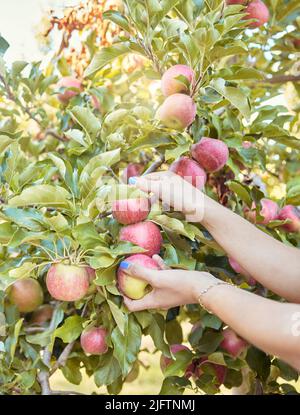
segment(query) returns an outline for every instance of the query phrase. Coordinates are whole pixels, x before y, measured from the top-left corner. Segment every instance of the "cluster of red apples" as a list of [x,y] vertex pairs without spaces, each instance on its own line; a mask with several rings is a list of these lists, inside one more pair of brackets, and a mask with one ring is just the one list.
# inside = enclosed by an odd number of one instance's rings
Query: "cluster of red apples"
[[[204,373],[210,373],[215,379],[215,383],[218,387],[223,384],[226,378],[227,368],[225,366],[211,362],[207,356],[202,356],[202,357],[194,359],[191,364],[186,367],[184,375],[186,379],[192,378],[196,380]],[[222,332],[223,339],[219,346],[224,352],[234,359],[239,357],[247,351],[248,344],[245,340],[239,337],[231,328],[227,327]],[[183,351],[191,351],[187,346],[180,344],[172,344],[170,349],[176,361],[178,357],[177,354]],[[161,357],[160,364],[162,372],[163,372],[175,361],[172,359],[163,355]],[[201,322],[197,322],[193,327],[191,332],[195,332],[200,325],[201,327]]]

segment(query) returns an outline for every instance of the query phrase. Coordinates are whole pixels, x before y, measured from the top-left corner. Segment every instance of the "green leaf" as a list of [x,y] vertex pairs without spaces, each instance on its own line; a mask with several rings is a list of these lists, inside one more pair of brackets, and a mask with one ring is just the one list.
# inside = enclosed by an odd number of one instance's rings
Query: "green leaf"
[[167,146],[171,144],[174,144],[174,140],[173,140],[168,136],[164,134],[151,132],[152,133],[145,135],[147,136],[142,136],[136,139],[131,145],[128,150],[129,153],[138,150],[149,148],[155,148],[165,146]]
[[[105,247],[103,241],[99,235],[94,224],[91,222],[86,222],[88,223],[83,223],[76,226],[72,231],[73,237],[74,235],[75,240],[77,240],[81,247],[85,249],[90,249],[94,248],[94,250],[97,246],[101,246]],[[107,249],[107,253],[110,253],[109,249]]]
[[8,48],[9,48],[10,45],[9,44],[1,35],[0,37],[0,55],[3,56]]
[[9,137],[4,135],[0,135],[0,155],[5,151],[14,140],[13,139]]
[[241,91],[241,89],[229,86],[225,86],[225,80],[220,78],[218,79],[213,79],[210,84],[211,87],[221,95],[225,97],[233,106],[237,108],[246,119],[249,119],[251,114],[251,110],[247,96]]
[[270,357],[268,356],[262,351],[253,346],[249,348],[247,353],[246,360],[251,369],[256,372],[259,378],[265,381],[268,377],[270,373],[271,362],[270,361]]
[[238,195],[238,197],[242,200],[250,207],[252,206],[252,199],[249,192],[248,188],[244,185],[239,182],[235,181],[228,181],[227,184],[230,190],[231,190]]
[[223,339],[223,337],[221,333],[210,331],[206,331],[201,338],[197,346],[197,350],[200,352],[207,354],[212,354],[210,353],[216,352],[215,351]]
[[289,365],[281,360],[279,359],[274,359],[276,360],[272,361],[272,365],[273,365],[277,366],[280,370],[280,377],[281,377],[287,381],[297,381],[299,377],[299,373]]
[[130,32],[130,26],[128,21],[127,18],[118,11],[114,10],[109,10],[105,12],[104,12],[102,16],[103,20],[109,20],[113,22],[125,30],[125,31]]
[[66,363],[61,369],[62,372],[64,376],[67,380],[68,381],[73,384],[78,385],[82,382],[82,374],[80,368],[80,366],[77,359],[68,358]]
[[99,119],[94,115],[90,109],[77,106],[74,106],[69,112],[73,120],[81,126],[85,132],[88,139],[89,144],[92,144],[95,140],[98,133],[101,127],[101,123]]
[[12,65],[12,77],[15,79],[22,71],[28,64],[28,62],[24,61],[14,61]]
[[10,358],[11,362],[13,361],[15,354],[19,336],[24,319],[22,318],[15,323],[13,332],[13,336],[10,336]]
[[131,369],[132,364],[135,362],[138,353],[140,349],[141,341],[141,329],[139,325],[132,314],[130,314],[127,319],[125,323],[125,327],[124,336],[120,331],[119,327],[115,327],[111,335],[111,338],[114,345],[114,355],[118,361],[120,365],[122,372],[123,376],[127,375]]
[[152,221],[156,223],[165,229],[187,237],[192,240],[195,240],[196,235],[199,235],[199,231],[197,227],[186,222],[173,218],[170,217],[166,215],[160,215],[152,217]]
[[116,149],[111,151],[105,152],[92,157],[82,171],[79,182],[82,194],[85,198],[89,194],[94,191],[97,185],[97,182],[101,176],[107,172],[107,169],[116,163],[120,160],[120,149]]
[[120,366],[118,360],[114,357],[113,353],[109,351],[102,357],[101,362],[101,367],[94,372],[94,377],[95,383],[99,388],[103,385],[109,385],[113,383],[122,374]]
[[8,202],[8,206],[18,207],[34,205],[39,205],[48,207],[63,208],[70,210],[71,206],[69,201],[67,200],[71,198],[70,193],[65,189],[59,186],[45,185],[36,185],[27,188],[18,196],[12,197]]
[[84,77],[89,77],[117,58],[123,55],[134,52],[128,44],[124,43],[125,44],[118,44],[104,48],[103,48],[98,52],[93,57],[92,61],[86,69],[84,73]]
[[54,336],[62,339],[64,343],[69,343],[77,339],[81,333],[82,331],[82,319],[80,316],[76,315],[67,318],[62,326],[56,329],[54,333]]
[[125,326],[127,321],[126,316],[116,305],[116,304],[109,300],[107,300],[110,310],[117,325],[120,331],[123,336],[125,335]]
[[175,360],[168,364],[164,372],[165,377],[174,376],[180,376],[184,375],[186,369],[189,363],[191,362],[193,355],[190,351],[186,350],[182,350],[178,352],[177,352],[175,356]]
[[165,328],[165,322],[164,318],[161,314],[157,313],[156,313],[152,315],[152,320],[149,326],[147,327],[146,332],[148,334],[152,337],[154,344],[158,350],[162,351],[164,355],[168,356],[169,358],[170,354],[169,348],[164,338]]
[[173,377],[168,377],[164,379],[159,395],[181,395],[183,394],[186,387],[186,386],[190,385],[189,381],[183,377],[171,376]]

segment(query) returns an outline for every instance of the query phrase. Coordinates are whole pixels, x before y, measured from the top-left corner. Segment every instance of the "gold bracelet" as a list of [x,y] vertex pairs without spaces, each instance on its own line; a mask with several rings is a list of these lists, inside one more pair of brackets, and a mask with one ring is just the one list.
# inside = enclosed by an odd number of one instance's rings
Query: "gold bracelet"
[[211,311],[206,308],[203,303],[201,299],[203,295],[207,293],[211,288],[221,285],[230,285],[234,286],[235,285],[227,282],[221,281],[218,282],[213,284],[212,284],[206,288],[201,291],[199,295],[198,300],[197,300],[201,307],[209,313],[211,313]]

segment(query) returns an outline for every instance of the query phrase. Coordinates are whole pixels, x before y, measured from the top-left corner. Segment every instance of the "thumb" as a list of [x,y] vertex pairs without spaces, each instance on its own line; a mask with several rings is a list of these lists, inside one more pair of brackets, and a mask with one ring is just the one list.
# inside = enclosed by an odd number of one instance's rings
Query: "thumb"
[[158,271],[153,269],[147,268],[135,263],[128,261],[125,260],[120,263],[119,269],[129,275],[147,282],[152,286],[155,286],[155,284],[157,280],[157,273]]
[[144,296],[142,299],[138,300],[132,300],[124,295],[124,302],[129,311],[134,312],[145,310],[147,310],[157,308],[157,304],[155,300],[155,295],[152,290],[151,292]]

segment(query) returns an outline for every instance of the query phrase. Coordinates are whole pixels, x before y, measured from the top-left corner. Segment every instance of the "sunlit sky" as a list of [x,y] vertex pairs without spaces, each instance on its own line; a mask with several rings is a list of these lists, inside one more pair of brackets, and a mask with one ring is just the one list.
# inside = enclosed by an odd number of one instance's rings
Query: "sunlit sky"
[[0,0],[0,34],[9,42],[10,47],[6,53],[5,60],[8,62],[21,59],[30,61],[34,60],[38,60],[42,58],[42,53],[39,49],[35,34],[36,29],[47,10],[54,9],[57,14],[67,6],[79,4],[81,0]]

